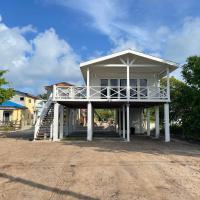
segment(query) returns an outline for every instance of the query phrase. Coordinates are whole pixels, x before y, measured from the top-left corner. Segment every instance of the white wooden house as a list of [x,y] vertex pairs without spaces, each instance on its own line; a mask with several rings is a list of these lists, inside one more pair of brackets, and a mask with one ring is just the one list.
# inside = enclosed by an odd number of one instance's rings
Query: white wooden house
[[[35,140],[40,134],[45,137],[49,137],[55,141],[63,138],[64,126],[63,120],[64,112],[68,119],[68,127],[64,134],[68,134],[69,127],[72,123],[70,121],[72,117],[69,112],[69,108],[87,108],[87,140],[90,141],[93,139],[93,132],[94,128],[93,124],[94,120],[94,109],[99,108],[114,108],[118,110],[118,130],[122,137],[128,141],[130,141],[130,127],[134,127],[137,134],[144,132],[143,125],[143,110],[150,107],[155,107],[155,127],[156,137],[159,137],[159,105],[164,105],[165,133],[165,141],[169,143],[170,139],[169,114],[170,92],[169,74],[179,66],[175,63],[128,49],[123,51],[98,58],[80,64],[80,67],[86,86],[58,86],[54,85],[52,94],[50,95],[41,115],[36,124],[35,131]],[[166,76],[167,78],[167,87],[160,87],[160,79]],[[147,110],[147,135],[150,135],[150,124],[149,111]],[[45,134],[45,130],[49,130],[50,134]],[[48,121],[47,119],[53,119]]]

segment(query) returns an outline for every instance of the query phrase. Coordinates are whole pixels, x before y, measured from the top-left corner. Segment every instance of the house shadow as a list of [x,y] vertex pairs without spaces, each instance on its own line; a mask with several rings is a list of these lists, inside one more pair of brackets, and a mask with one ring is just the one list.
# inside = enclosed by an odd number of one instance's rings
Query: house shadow
[[104,138],[98,137],[94,137],[92,142],[87,142],[85,138],[81,140],[73,141],[63,141],[61,142],[64,146],[65,145],[77,146],[81,148],[87,147],[85,148],[90,148],[94,151],[103,152],[114,152],[112,153],[132,152],[143,153],[157,155],[176,155],[185,156],[200,157],[200,145],[196,144],[194,144],[172,139],[170,143],[165,143],[163,137],[156,139],[153,137],[148,137],[144,135],[139,136],[137,135],[133,135],[135,136],[131,136],[131,141],[129,142],[125,141],[123,138],[119,137],[114,138],[110,137],[102,137]]
[[93,198],[89,196],[81,194],[68,190],[63,190],[56,187],[53,187],[42,184],[29,180],[18,177],[12,176],[5,173],[0,172],[0,177],[6,179],[7,179],[12,182],[18,183],[29,186],[35,188],[42,189],[40,190],[45,190],[51,192],[57,193],[57,194],[69,196],[82,200],[98,200],[97,198]]
[[32,128],[25,130],[21,130],[10,132],[6,132],[0,133],[0,138],[10,138],[18,140],[23,140],[32,141],[34,138],[34,132],[33,128]]

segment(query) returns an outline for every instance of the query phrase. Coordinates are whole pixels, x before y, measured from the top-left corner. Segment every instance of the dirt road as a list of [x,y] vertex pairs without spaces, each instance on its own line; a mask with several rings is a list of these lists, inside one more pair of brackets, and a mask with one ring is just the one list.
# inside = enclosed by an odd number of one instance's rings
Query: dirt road
[[200,146],[181,142],[173,142],[169,144],[165,144],[164,142],[145,138],[136,138],[129,143],[121,141],[113,141],[103,140],[91,142],[76,141],[70,142],[69,141],[56,143],[48,142],[34,142],[17,138],[0,138],[0,199],[13,199],[17,200],[28,199],[40,199],[44,200],[49,199],[53,200],[62,199],[87,199],[94,200],[98,199],[107,200],[125,200],[129,199],[134,200],[160,200],[164,199],[175,200],[200,200]]

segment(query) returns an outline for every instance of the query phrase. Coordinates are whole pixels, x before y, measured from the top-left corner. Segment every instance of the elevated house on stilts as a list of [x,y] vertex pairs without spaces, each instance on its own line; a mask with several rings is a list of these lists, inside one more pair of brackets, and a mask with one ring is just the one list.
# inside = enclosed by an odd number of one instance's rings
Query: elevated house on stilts
[[[150,135],[150,116],[149,107],[155,107],[155,137],[159,137],[160,132],[159,115],[159,106],[164,104],[164,117],[165,139],[166,142],[170,142],[169,108],[170,98],[170,89],[169,74],[179,66],[176,63],[138,52],[129,49],[116,53],[81,63],[80,67],[86,86],[62,85],[54,85],[49,95],[49,97],[37,121],[35,128],[35,140],[38,136],[51,139],[55,141],[62,139],[64,135],[69,135],[72,131],[77,131],[79,130],[73,127],[75,125],[74,118],[77,116],[73,114],[72,110],[84,108],[87,112],[86,125],[87,140],[90,141],[93,139],[95,129],[94,124],[94,109],[103,108],[114,108],[118,113],[116,118],[117,128],[116,130],[125,140],[130,141],[130,132],[131,128],[134,128],[136,134],[144,134],[145,131],[149,137]],[[160,86],[160,79],[167,76],[167,87]],[[144,118],[144,110],[146,110],[146,114]],[[144,119],[146,124],[144,126]]]

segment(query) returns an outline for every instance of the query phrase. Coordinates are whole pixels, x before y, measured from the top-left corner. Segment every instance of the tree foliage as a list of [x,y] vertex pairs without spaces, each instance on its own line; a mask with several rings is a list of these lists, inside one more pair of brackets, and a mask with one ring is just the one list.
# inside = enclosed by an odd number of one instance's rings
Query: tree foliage
[[186,63],[187,64],[183,65],[183,69],[182,74],[185,81],[188,84],[189,88],[189,92],[188,90],[186,95],[186,93],[183,94],[185,101],[184,99],[184,104],[183,106],[187,107],[187,109],[184,114],[183,121],[183,125],[184,135],[187,137],[200,139],[200,57],[196,56],[193,56],[188,58]]
[[11,98],[14,94],[14,90],[12,88],[8,88],[5,86],[8,86],[9,82],[2,76],[8,71],[4,70],[0,70],[0,103],[1,103]]
[[101,120],[105,120],[106,121],[110,119],[114,119],[114,110],[112,109],[97,109],[95,110],[96,116],[97,114],[100,119]]
[[[174,77],[170,78],[171,93],[170,114],[170,119],[172,127],[172,132],[174,127],[177,127],[173,133],[177,134],[177,132],[181,133],[185,138],[200,139],[200,57],[196,56],[188,58],[186,62],[183,66],[182,74],[185,82],[175,79]],[[161,80],[161,85],[166,86],[166,82],[167,82],[166,78]],[[161,114],[161,121],[163,121],[163,112]],[[161,112],[164,110],[160,108]]]
[[183,69],[182,74],[184,79],[188,85],[194,89],[198,90],[199,92],[200,88],[200,57],[196,56],[192,56],[187,59],[186,64],[183,65]]
[[[183,99],[183,95],[188,95],[190,91],[190,89],[187,85],[187,84],[173,77],[171,77],[170,80],[170,95],[171,99],[170,108],[170,121],[178,125],[182,125],[182,119],[186,110],[188,109],[186,105],[185,104],[185,96]],[[167,79],[165,78],[164,77],[161,81],[161,86],[166,86],[167,84]],[[163,113],[160,115],[163,116]],[[163,112],[161,108],[160,110]],[[163,122],[163,117],[162,120]]]

